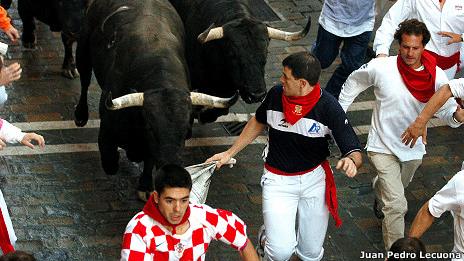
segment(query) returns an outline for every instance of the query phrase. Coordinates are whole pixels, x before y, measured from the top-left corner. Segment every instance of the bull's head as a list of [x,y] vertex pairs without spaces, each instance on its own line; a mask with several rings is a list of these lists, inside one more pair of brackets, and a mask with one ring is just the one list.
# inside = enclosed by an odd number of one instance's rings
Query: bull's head
[[150,148],[153,158],[155,166],[161,166],[168,163],[181,163],[181,157],[180,153],[183,149],[185,139],[189,137],[189,133],[191,130],[191,119],[192,105],[199,105],[224,108],[231,105],[231,100],[224,99],[213,97],[199,93],[191,93],[189,98],[189,91],[173,88],[162,88],[158,89],[150,89],[143,92],[128,94],[112,100],[111,91],[108,95],[105,104],[108,110],[117,110],[136,106],[141,107],[142,113],[145,123],[147,143]]
[[309,30],[311,23],[310,17],[305,28],[298,32],[287,32],[268,27],[261,22],[253,19],[245,18],[230,21],[219,28],[211,26],[197,37],[201,43],[206,43],[212,41],[222,39],[222,54],[226,68],[231,79],[224,79],[224,81],[230,81],[240,93],[243,100],[248,103],[260,102],[264,97],[266,93],[266,86],[264,78],[265,67],[267,56],[267,50],[270,39],[293,41],[303,38]]

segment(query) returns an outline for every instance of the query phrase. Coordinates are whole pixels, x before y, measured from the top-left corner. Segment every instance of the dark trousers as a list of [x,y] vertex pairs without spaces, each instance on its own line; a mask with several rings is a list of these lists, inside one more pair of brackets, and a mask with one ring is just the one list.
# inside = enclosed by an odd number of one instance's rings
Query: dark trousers
[[[350,74],[361,66],[364,62],[366,52],[372,31],[367,31],[359,35],[351,37],[339,37],[327,31],[321,26],[319,26],[316,42],[313,44],[312,51],[315,56],[319,59],[322,69],[329,67],[340,53],[341,63],[336,69],[325,88],[331,94],[338,99],[342,86]],[[343,43],[342,48],[340,52],[340,45]]]

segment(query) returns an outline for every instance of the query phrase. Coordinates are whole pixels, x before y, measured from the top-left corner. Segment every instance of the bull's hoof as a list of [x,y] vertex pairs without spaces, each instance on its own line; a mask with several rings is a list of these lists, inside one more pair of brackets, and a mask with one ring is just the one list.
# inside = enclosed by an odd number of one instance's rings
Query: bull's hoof
[[87,124],[87,120],[79,120],[75,119],[74,121],[76,126],[79,127],[83,127]]
[[85,108],[81,109],[79,105],[77,105],[75,110],[74,113],[75,118],[74,121],[76,125],[76,126],[81,127],[85,126],[87,124],[89,116],[88,111],[88,106],[85,106]]
[[102,167],[106,175],[115,175],[117,172],[119,168],[119,155],[118,153],[115,159],[107,159],[102,157],[101,161],[102,163]]
[[154,191],[143,191],[137,190],[137,195],[138,199],[144,202],[147,202],[150,196],[153,192]]
[[80,78],[78,77],[80,76],[76,68],[72,68],[74,69],[63,69],[62,71],[62,75],[67,78],[70,79]]

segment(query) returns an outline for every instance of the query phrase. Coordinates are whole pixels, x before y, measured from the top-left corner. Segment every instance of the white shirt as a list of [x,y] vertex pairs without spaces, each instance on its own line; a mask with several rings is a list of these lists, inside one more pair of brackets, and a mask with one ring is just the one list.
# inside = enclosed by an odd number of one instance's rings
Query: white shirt
[[449,81],[450,90],[451,90],[453,97],[460,98],[464,98],[464,78],[460,78],[458,79],[454,79]]
[[[342,37],[351,37],[356,36],[368,31],[373,31],[375,19],[374,13],[375,11],[373,7],[369,17],[364,17],[366,18],[364,22],[360,24],[352,24],[341,22],[343,21],[333,19],[325,14],[327,12],[326,9],[329,8],[326,2],[324,0],[324,4],[321,11],[319,18],[319,24],[327,31],[337,36]],[[353,7],[353,9],[362,8],[359,4],[357,0],[355,0],[350,3],[344,3],[347,4],[351,4]]]
[[[425,153],[425,147],[420,137],[415,145],[412,149],[402,143],[401,138],[402,133],[416,118],[425,106],[425,104],[417,100],[409,91],[404,83],[397,67],[397,55],[384,58],[377,58],[362,66],[351,74],[343,85],[339,101],[345,112],[358,95],[369,87],[373,86],[376,99],[371,120],[371,125],[366,146],[368,151],[396,155],[402,162],[406,161],[421,159]],[[461,125],[455,123],[452,118],[453,114],[456,110],[456,104],[454,99],[449,99],[435,115],[444,120],[450,127],[458,127]],[[435,91],[448,82],[446,75],[441,69],[437,67],[436,72]]]
[[[442,56],[448,57],[454,54],[460,50],[461,43],[456,43],[449,45],[447,43],[450,38],[438,35],[439,31],[450,32],[460,34],[464,34],[464,1],[460,0],[446,0],[441,11],[439,0],[398,0],[390,9],[383,19],[382,23],[377,32],[374,41],[373,47],[376,54],[384,53],[388,55],[391,43],[392,43],[394,34],[400,23],[406,19],[415,18],[425,23],[431,34],[431,39],[425,48]],[[453,79],[457,65],[447,70],[453,69]]]
[[8,143],[20,143],[24,137],[26,133],[22,132],[19,128],[2,119],[0,119],[0,138]]
[[464,171],[460,171],[439,191],[430,199],[428,207],[430,212],[432,216],[439,218],[445,211],[450,211],[453,217],[454,221],[454,245],[453,252],[459,252],[464,253],[464,181]]

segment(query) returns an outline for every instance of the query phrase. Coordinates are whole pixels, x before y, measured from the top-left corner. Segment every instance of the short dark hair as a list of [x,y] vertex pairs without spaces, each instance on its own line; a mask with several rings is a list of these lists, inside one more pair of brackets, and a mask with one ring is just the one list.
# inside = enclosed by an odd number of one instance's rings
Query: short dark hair
[[321,71],[321,66],[319,61],[312,53],[305,51],[302,52],[294,53],[288,56],[282,61],[282,65],[291,69],[293,77],[297,79],[303,79],[307,80],[310,85],[315,85],[319,80],[320,75]]
[[189,172],[182,167],[178,165],[174,164],[166,164],[157,171],[155,178],[155,189],[160,196],[166,187],[171,188],[187,188],[191,191],[192,185],[192,181]]
[[0,257],[0,261],[36,261],[36,260],[33,255],[30,254],[26,252],[17,250],[19,251],[14,251]]
[[417,238],[413,237],[406,237],[396,240],[391,246],[389,251],[393,253],[413,253],[415,257],[416,258],[412,258],[410,254],[408,258],[403,258],[389,257],[387,261],[407,260],[420,260],[421,254],[419,253],[426,253],[425,245]]
[[400,23],[394,35],[394,39],[398,40],[398,43],[401,44],[402,40],[402,35],[404,34],[411,35],[415,35],[417,36],[422,35],[422,42],[423,46],[426,46],[430,39],[431,35],[425,24],[416,19],[407,19]]

